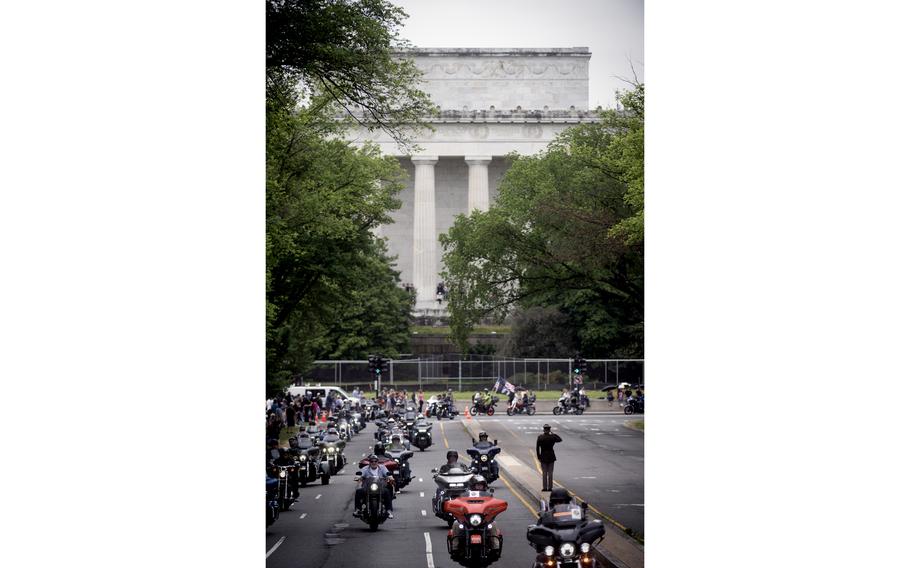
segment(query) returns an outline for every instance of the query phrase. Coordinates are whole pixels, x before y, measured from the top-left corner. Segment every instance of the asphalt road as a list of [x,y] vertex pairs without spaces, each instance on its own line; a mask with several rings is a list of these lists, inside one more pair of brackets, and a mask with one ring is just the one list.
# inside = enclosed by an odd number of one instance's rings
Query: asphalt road
[[484,429],[515,457],[534,468],[538,467],[535,455],[536,438],[542,431],[543,424],[550,424],[554,433],[559,434],[563,441],[555,446],[557,460],[554,470],[554,481],[572,490],[594,507],[624,526],[644,535],[644,433],[622,426],[628,420],[643,420],[643,415],[603,415],[557,416],[539,413],[533,416],[515,416],[473,417],[474,421]]
[[[446,548],[447,525],[433,514],[431,500],[435,487],[430,470],[445,463],[446,443],[466,458],[465,449],[471,446],[470,438],[456,418],[433,426],[433,445],[423,453],[417,451],[410,461],[414,479],[394,500],[395,519],[387,520],[376,533],[371,533],[367,525],[352,515],[353,509],[355,461],[372,449],[375,426],[371,424],[348,444],[345,452],[349,462],[342,475],[333,477],[328,486],[314,485],[303,488],[299,500],[272,525],[266,528],[267,568],[343,567],[363,564],[364,555],[370,555],[370,568],[397,567],[459,567],[449,558]],[[525,537],[528,524],[536,523],[536,515],[500,479],[492,484],[496,497],[508,501],[508,509],[497,517],[497,524],[504,533],[503,556],[494,566],[505,568],[526,568],[532,563],[534,552]]]
[[[373,534],[366,524],[353,516],[354,476],[357,461],[372,450],[375,427],[372,423],[347,445],[348,466],[326,486],[315,484],[302,488],[299,500],[272,525],[266,528],[267,568],[343,567],[363,564],[365,554],[369,554],[371,568],[396,567],[459,567],[449,557],[446,548],[447,525],[433,515],[431,501],[435,487],[430,470],[443,464],[447,447],[458,450],[463,461],[468,461],[465,449],[471,446],[471,440],[461,423],[462,417],[451,421],[433,422],[433,445],[425,452],[416,451],[410,462],[415,479],[394,500],[395,518],[387,521]],[[557,446],[556,481],[563,483],[599,509],[635,530],[643,531],[643,508],[631,505],[643,503],[643,435],[621,426],[627,418],[619,416],[561,417],[539,415],[510,418],[504,415],[475,419],[508,451],[533,466],[531,455],[541,425],[546,421],[566,440]],[[518,494],[501,478],[492,484],[496,497],[508,501],[509,507],[496,520],[504,535],[503,556],[493,566],[500,568],[528,568],[534,557],[534,551],[526,541],[527,526],[535,522],[537,505]]]

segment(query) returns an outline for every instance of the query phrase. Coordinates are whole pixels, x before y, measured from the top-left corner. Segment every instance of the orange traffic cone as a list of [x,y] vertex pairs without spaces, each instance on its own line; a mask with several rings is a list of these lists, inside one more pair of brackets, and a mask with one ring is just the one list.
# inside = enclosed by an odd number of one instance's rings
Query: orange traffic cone
[[471,416],[469,411],[469,407],[467,406],[466,405],[464,413],[467,420],[471,421]]

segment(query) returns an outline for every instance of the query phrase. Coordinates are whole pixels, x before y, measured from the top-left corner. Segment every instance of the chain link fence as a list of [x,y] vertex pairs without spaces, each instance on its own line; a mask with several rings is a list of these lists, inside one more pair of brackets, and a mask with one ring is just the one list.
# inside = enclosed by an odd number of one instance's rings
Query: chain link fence
[[[523,386],[535,390],[559,390],[570,385],[571,359],[513,359],[473,357],[466,359],[440,356],[429,358],[391,360],[388,376],[382,376],[380,386],[405,389],[444,390],[450,388],[454,391],[473,391],[491,386],[500,376],[516,386]],[[301,383],[336,385],[349,390],[357,387],[367,390],[376,390],[376,377],[370,374],[367,360],[320,360],[301,378]],[[595,389],[622,383],[644,384],[644,359],[588,359],[588,370],[584,377],[585,385]]]

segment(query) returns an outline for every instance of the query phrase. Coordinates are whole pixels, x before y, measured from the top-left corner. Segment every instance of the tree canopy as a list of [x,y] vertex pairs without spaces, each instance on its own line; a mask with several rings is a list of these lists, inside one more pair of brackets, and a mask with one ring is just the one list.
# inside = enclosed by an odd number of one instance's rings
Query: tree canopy
[[317,358],[364,358],[372,352],[394,355],[406,349],[412,295],[402,289],[383,241],[373,236],[377,226],[392,221],[387,213],[401,205],[395,196],[402,187],[404,173],[394,157],[382,156],[375,145],[356,146],[343,138],[355,119],[389,131],[400,143],[408,143],[406,128],[420,123],[418,117],[431,111],[428,97],[414,86],[417,75],[412,63],[395,56],[405,44],[397,36],[404,12],[383,0],[267,0],[266,155],[266,289],[267,391],[278,392]]
[[498,198],[489,211],[459,216],[450,231],[440,237],[444,250],[444,278],[449,287],[449,303],[454,338],[464,350],[471,328],[485,318],[502,319],[517,307],[552,306],[567,316],[579,349],[589,357],[643,357],[644,115],[644,86],[638,83],[620,96],[623,109],[604,112],[597,123],[580,125],[563,131],[544,152],[533,156],[511,155],[512,164],[501,181]]

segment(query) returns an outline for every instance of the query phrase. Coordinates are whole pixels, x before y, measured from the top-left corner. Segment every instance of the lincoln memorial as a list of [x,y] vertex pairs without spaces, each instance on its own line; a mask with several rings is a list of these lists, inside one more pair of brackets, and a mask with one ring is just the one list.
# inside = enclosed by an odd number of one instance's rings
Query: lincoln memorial
[[437,302],[437,286],[441,281],[441,247],[437,236],[448,231],[458,214],[467,214],[474,209],[487,210],[496,199],[500,181],[507,167],[505,156],[512,152],[527,155],[539,152],[562,130],[577,124],[596,121],[599,113],[588,110],[588,65],[591,54],[587,47],[535,49],[417,48],[402,54],[413,59],[424,77],[423,90],[428,93],[439,108],[439,115],[427,120],[436,129],[419,132],[415,141],[421,150],[407,156],[384,132],[354,129],[349,138],[356,142],[371,140],[386,154],[396,156],[408,174],[407,184],[399,196],[403,207],[392,213],[393,223],[379,228],[378,235],[387,239],[390,253],[396,257],[402,281],[414,287],[417,293],[416,314],[441,315],[445,313],[445,302]]

